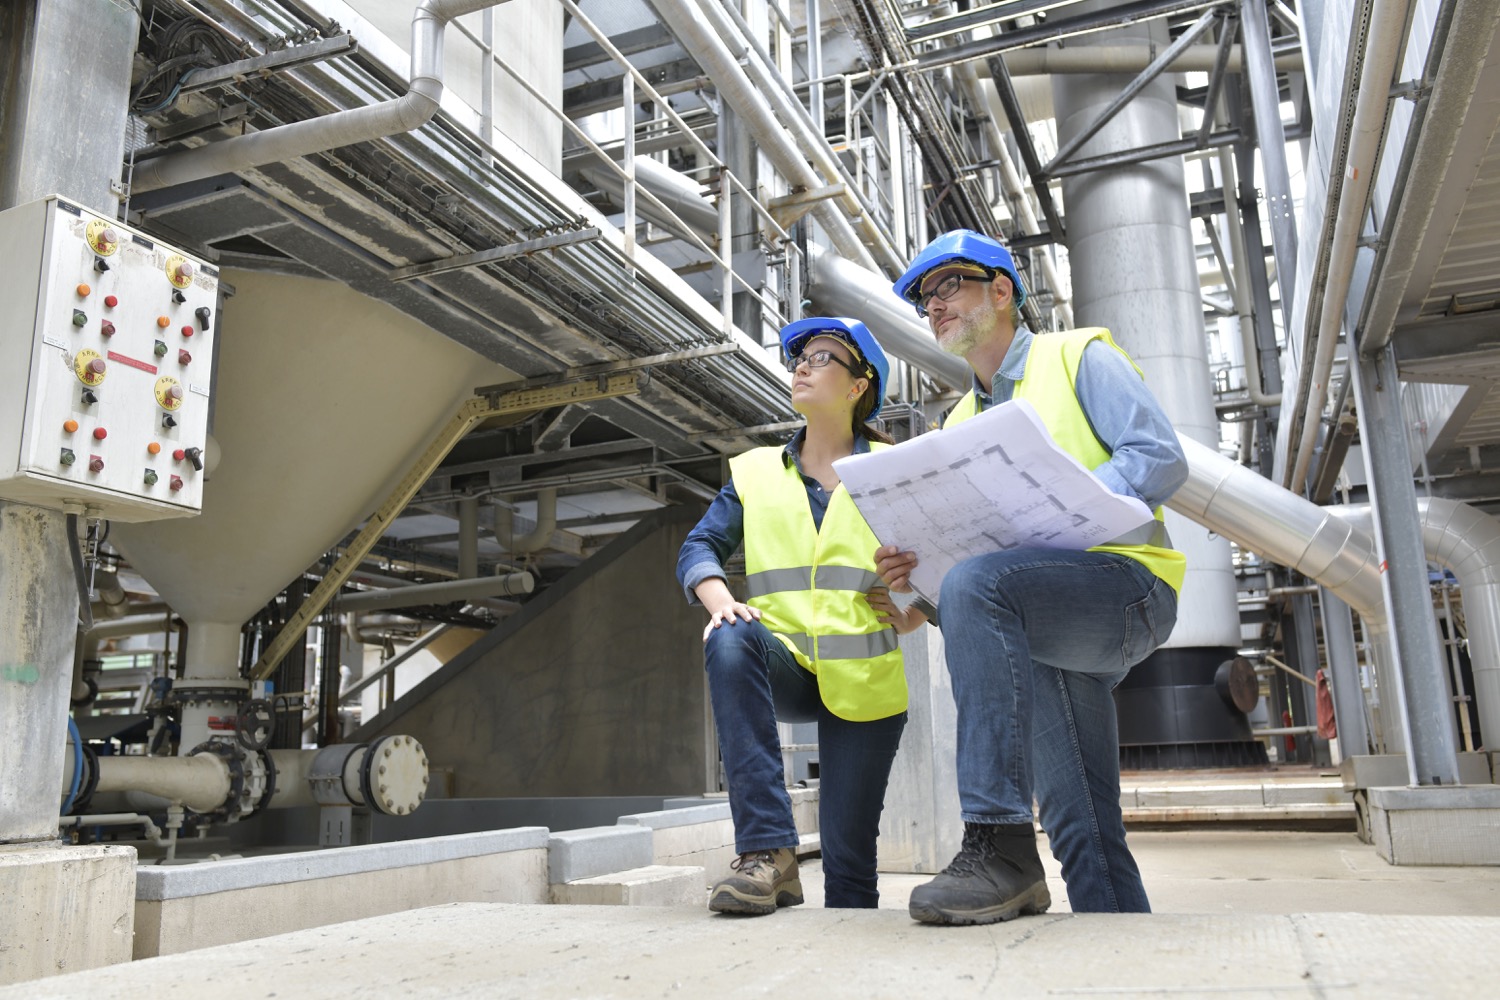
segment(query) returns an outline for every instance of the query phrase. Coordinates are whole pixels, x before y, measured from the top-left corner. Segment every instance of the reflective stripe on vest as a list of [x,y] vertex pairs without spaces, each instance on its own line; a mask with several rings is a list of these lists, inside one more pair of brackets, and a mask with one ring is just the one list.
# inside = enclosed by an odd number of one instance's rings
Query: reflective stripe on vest
[[802,567],[762,571],[746,577],[748,597],[753,598],[782,591],[800,591],[814,588],[822,590],[843,590],[864,593],[881,582],[879,576],[872,570],[841,566]]
[[[1013,398],[1028,400],[1036,409],[1057,445],[1093,470],[1108,460],[1109,454],[1093,433],[1076,395],[1077,370],[1086,346],[1099,339],[1131,360],[1113,341],[1107,328],[1086,328],[1077,330],[1034,335],[1022,378],[1016,383]],[[1162,507],[1153,511],[1156,523],[1089,550],[1115,553],[1136,560],[1179,592],[1185,575],[1185,556],[1173,548],[1166,532]],[[978,399],[972,389],[953,409],[943,423],[944,428],[972,417],[978,413]],[[1140,368],[1130,361],[1139,374]]]
[[742,503],[748,603],[762,612],[761,622],[787,646],[800,665],[816,674],[823,703],[837,716],[852,721],[868,721],[898,714],[908,706],[904,667],[895,630],[881,623],[862,595],[881,581],[874,570],[873,554],[878,542],[841,485],[832,494],[820,528],[814,526],[805,484],[794,464],[786,461],[782,447],[755,449],[731,460],[731,476]]

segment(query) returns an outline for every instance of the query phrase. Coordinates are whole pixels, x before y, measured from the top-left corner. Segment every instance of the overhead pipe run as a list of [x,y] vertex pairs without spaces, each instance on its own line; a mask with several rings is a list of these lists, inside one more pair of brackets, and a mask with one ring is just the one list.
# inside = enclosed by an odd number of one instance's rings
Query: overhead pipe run
[[132,192],[145,192],[291,159],[414,130],[430,121],[439,108],[443,90],[443,34],[449,20],[497,5],[505,0],[421,0],[414,11],[411,28],[410,84],[407,93],[396,99],[218,141],[201,147],[138,161],[131,176]]
[[535,579],[528,571],[489,577],[480,577],[396,587],[342,596],[338,603],[338,611],[350,613],[362,613],[388,609],[447,604],[457,601],[472,601],[486,598],[514,596],[533,593]]
[[[713,81],[722,99],[728,102],[739,115],[747,131],[793,187],[811,190],[826,186],[825,180],[810,166],[805,155],[793,143],[771,107],[780,104],[780,89],[762,90],[755,85],[693,0],[650,0],[665,23]],[[840,253],[874,271],[879,267],[840,206],[830,201],[818,201],[812,211]],[[785,114],[789,122],[806,113],[798,106]],[[873,220],[864,219],[865,224],[873,224]]]
[[1344,163],[1334,160],[1329,196],[1337,201],[1332,229],[1325,220],[1323,242],[1312,287],[1297,301],[1306,303],[1307,333],[1303,351],[1313,356],[1298,389],[1303,404],[1299,422],[1292,428],[1298,443],[1283,484],[1300,492],[1307,476],[1335,357],[1370,192],[1384,141],[1392,98],[1391,85],[1406,34],[1412,0],[1374,0],[1358,87],[1345,106],[1353,109],[1352,119],[1335,142],[1334,149],[1348,148]]

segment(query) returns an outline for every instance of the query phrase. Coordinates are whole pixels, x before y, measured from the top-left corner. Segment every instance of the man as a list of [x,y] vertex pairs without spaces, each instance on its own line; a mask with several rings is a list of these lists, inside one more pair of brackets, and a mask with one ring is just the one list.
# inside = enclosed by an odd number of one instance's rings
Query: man
[[[964,229],[941,235],[920,253],[893,288],[926,318],[941,348],[967,359],[975,375],[973,389],[948,416],[945,426],[1017,397],[1034,404],[1053,438],[1114,492],[1142,499],[1158,519],[1141,532],[1083,552],[1022,548],[976,556],[953,567],[941,584],[940,622],[957,711],[957,773],[964,830],[962,849],[940,876],[912,891],[909,913],[920,922],[945,924],[988,923],[1046,911],[1050,903],[1032,821],[1033,791],[1074,911],[1149,912],[1149,904],[1125,835],[1119,800],[1118,738],[1112,688],[1167,637],[1174,624],[1185,559],[1166,542],[1160,506],[1187,478],[1186,462],[1175,433],[1133,362],[1101,328],[1035,335],[1021,324],[1020,308],[1026,293],[1008,250],[987,236]],[[916,555],[885,545],[876,551],[876,569],[894,591],[907,591]]]

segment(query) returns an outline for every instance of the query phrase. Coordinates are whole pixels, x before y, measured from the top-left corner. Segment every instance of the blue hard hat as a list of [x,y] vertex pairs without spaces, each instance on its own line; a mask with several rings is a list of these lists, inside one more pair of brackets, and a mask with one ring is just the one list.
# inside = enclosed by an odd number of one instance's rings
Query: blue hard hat
[[797,357],[808,340],[817,335],[830,336],[847,343],[874,373],[872,379],[876,388],[875,405],[866,419],[874,419],[883,405],[884,389],[889,377],[889,362],[881,346],[863,323],[855,319],[839,317],[811,317],[786,325],[780,332],[781,345],[788,358]]
[[1006,248],[993,238],[972,230],[955,230],[943,234],[931,241],[913,260],[911,264],[892,287],[899,296],[915,304],[920,296],[921,280],[926,273],[941,265],[952,263],[970,263],[986,269],[1003,273],[1013,284],[1015,305],[1019,308],[1026,300],[1026,290],[1020,279],[1011,254]]

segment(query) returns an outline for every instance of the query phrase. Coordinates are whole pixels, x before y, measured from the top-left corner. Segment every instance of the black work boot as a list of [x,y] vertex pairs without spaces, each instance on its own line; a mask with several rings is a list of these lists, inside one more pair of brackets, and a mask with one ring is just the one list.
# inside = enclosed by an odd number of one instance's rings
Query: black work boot
[[966,823],[961,849],[951,863],[933,880],[912,890],[908,910],[913,919],[926,923],[957,925],[992,923],[1047,911],[1051,901],[1038,851],[1034,829],[1030,823],[993,825]]

